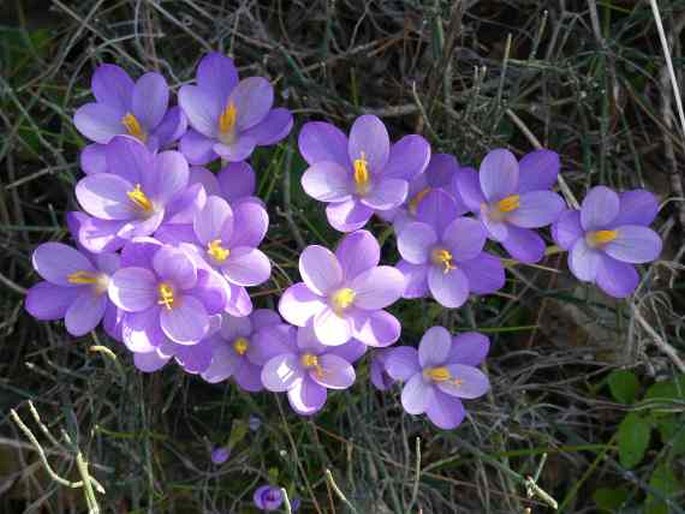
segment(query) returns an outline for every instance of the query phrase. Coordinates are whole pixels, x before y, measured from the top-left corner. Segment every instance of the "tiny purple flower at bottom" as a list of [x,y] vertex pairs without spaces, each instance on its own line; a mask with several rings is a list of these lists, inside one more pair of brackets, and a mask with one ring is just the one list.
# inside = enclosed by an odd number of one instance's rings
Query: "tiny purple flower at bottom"
[[257,508],[263,511],[274,511],[280,508],[284,500],[282,491],[278,487],[267,485],[263,485],[256,489],[253,495],[253,502]]

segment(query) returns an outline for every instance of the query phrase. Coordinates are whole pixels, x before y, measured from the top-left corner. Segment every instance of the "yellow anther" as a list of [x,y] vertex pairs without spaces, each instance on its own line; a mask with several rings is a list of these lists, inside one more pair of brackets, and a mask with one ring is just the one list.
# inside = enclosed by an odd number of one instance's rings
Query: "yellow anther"
[[303,367],[308,368],[314,368],[319,366],[318,356],[310,353],[306,353],[301,356],[301,362]]
[[428,378],[436,382],[444,382],[450,380],[452,376],[448,368],[443,366],[439,367],[429,368],[424,371],[424,375]]
[[420,203],[429,192],[431,191],[431,187],[427,187],[420,191],[409,201],[409,205],[408,209],[411,214],[414,215],[416,214],[418,207]]
[[247,339],[243,337],[238,337],[233,343],[233,347],[235,351],[238,355],[243,356],[247,351],[249,347],[249,343]]
[[230,254],[230,250],[222,246],[220,239],[216,239],[207,244],[207,252],[216,262],[222,263],[228,258]]
[[143,191],[140,184],[136,184],[132,191],[127,192],[127,195],[129,198],[138,208],[147,213],[151,211],[153,207],[152,203],[145,193]]
[[169,284],[165,283],[161,283],[158,287],[158,295],[159,299],[157,303],[160,305],[164,305],[169,311],[173,308],[175,301],[175,297],[173,288]]
[[368,162],[365,157],[365,153],[361,151],[361,155],[359,159],[355,159],[353,163],[354,169],[354,179],[356,186],[357,192],[360,194],[365,194],[368,190],[369,181],[369,177]]
[[451,270],[456,269],[453,260],[453,255],[447,249],[437,248],[432,251],[432,259],[433,263],[438,265],[443,266],[443,271],[446,275]]
[[219,117],[219,132],[224,135],[227,135],[232,133],[235,127],[237,119],[237,110],[235,105],[233,102],[229,102],[229,103],[224,109],[221,113]]
[[98,275],[92,272],[82,270],[72,273],[67,276],[67,279],[70,284],[82,285],[91,284],[96,284],[100,279]]
[[332,295],[331,300],[332,305],[334,312],[340,315],[343,312],[353,304],[356,294],[351,288],[343,288],[338,290]]
[[121,123],[125,128],[128,134],[144,142],[146,141],[147,135],[142,128],[137,118],[132,113],[128,113],[122,118]]
[[322,367],[319,362],[318,356],[310,353],[306,353],[301,356],[301,363],[304,368],[308,370],[313,370],[318,378],[322,378],[324,375],[324,371]]
[[514,211],[520,207],[520,195],[515,194],[506,197],[501,200],[497,202],[496,206],[498,211],[502,213],[508,213]]
[[615,240],[618,236],[618,230],[600,230],[587,233],[586,237],[586,241],[588,245],[592,247],[596,247],[604,245]]

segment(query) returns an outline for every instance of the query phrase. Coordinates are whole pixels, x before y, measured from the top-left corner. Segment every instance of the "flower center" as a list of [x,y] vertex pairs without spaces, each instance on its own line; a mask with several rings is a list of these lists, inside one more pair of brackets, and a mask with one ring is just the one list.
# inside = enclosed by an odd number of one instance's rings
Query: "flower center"
[[356,185],[356,189],[358,194],[362,195],[368,192],[370,176],[369,178],[368,162],[365,157],[365,153],[361,152],[360,158],[354,160],[353,164],[354,168],[354,181]]
[[136,184],[133,190],[126,193],[128,197],[135,205],[137,207],[144,212],[148,213],[152,210],[153,206],[151,201],[148,197],[143,191],[140,184]]
[[216,239],[207,244],[207,252],[213,259],[219,263],[223,263],[230,255],[230,250],[222,246],[220,239]]
[[161,283],[158,287],[158,304],[165,306],[167,310],[171,310],[176,302],[175,294],[173,289],[171,285],[167,283]]
[[339,315],[341,314],[353,304],[356,294],[351,288],[342,288],[337,291],[332,295],[331,300],[332,306],[335,313]]
[[618,230],[600,230],[586,233],[586,242],[590,247],[595,248],[600,247],[614,240],[618,237]]
[[249,347],[249,343],[247,339],[243,337],[238,337],[233,343],[233,348],[238,355],[243,356],[247,351]]
[[317,377],[322,378],[324,374],[323,368],[321,366],[319,362],[318,356],[311,353],[304,353],[301,357],[301,363],[304,368],[308,370],[313,369]]
[[89,271],[81,270],[70,274],[67,276],[67,280],[70,284],[79,285],[93,285],[95,293],[99,295],[104,293],[107,289],[109,281],[107,275],[100,273],[94,273]]
[[230,143],[233,139],[234,131],[237,119],[237,109],[234,103],[231,100],[220,114],[218,123],[219,127],[220,137],[224,142]]
[[417,193],[409,202],[408,210],[412,215],[416,214],[418,207],[420,203],[424,198],[431,191],[431,187],[427,187]]
[[520,195],[515,194],[506,197],[496,203],[496,209],[501,213],[508,213],[514,211],[520,207]]
[[138,119],[131,113],[126,113],[122,119],[121,122],[125,128],[128,134],[138,139],[144,143],[147,139],[147,135],[142,128]]
[[425,377],[435,382],[445,382],[450,381],[458,386],[463,384],[463,380],[453,377],[450,372],[448,368],[444,366],[439,366],[441,367],[436,367],[425,369],[423,373]]
[[432,259],[433,263],[439,266],[443,266],[443,271],[446,275],[451,270],[456,269],[453,260],[453,256],[449,250],[442,248],[437,248],[432,251]]

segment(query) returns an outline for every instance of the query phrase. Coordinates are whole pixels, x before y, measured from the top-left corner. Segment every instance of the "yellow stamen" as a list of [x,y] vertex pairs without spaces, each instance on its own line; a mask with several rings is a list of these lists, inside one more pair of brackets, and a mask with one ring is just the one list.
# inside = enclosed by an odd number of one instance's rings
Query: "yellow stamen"
[[97,274],[87,271],[82,271],[73,272],[67,276],[67,279],[70,284],[84,285],[87,284],[95,284],[99,281],[99,277]]
[[433,263],[443,266],[443,271],[446,275],[451,270],[456,269],[451,252],[445,249],[438,248],[433,250],[432,255],[432,259]]
[[425,377],[435,382],[450,382],[457,386],[463,385],[463,379],[454,378],[447,367],[441,366],[439,367],[429,368],[423,371]]
[[508,213],[514,211],[520,207],[520,195],[515,194],[508,196],[501,200],[497,202],[496,206],[498,210],[502,213]]
[[222,263],[228,258],[230,254],[230,250],[222,246],[220,239],[216,239],[207,244],[207,253],[215,260],[220,263]]
[[137,118],[131,113],[127,113],[121,120],[122,125],[124,126],[128,134],[144,142],[145,142],[147,138],[147,134],[143,130]]
[[451,374],[447,367],[441,366],[443,367],[436,367],[427,369],[424,371],[424,375],[432,380],[436,382],[443,382],[447,381],[451,379]]
[[164,305],[170,311],[173,307],[175,302],[175,297],[173,288],[169,284],[165,283],[161,283],[158,287],[158,291],[159,299],[157,303],[160,305]]
[[127,192],[127,195],[132,202],[140,209],[148,214],[152,210],[153,206],[151,201],[143,191],[140,184],[136,184],[132,191]]
[[227,135],[232,133],[235,127],[237,118],[237,110],[235,105],[233,102],[229,102],[222,112],[219,117],[219,130],[222,134]]
[[238,337],[233,343],[233,347],[235,351],[238,355],[243,356],[247,351],[249,347],[249,343],[247,339],[243,337]]
[[331,300],[334,312],[335,312],[339,315],[352,305],[357,294],[350,288],[342,288],[337,291],[332,295]]
[[618,236],[618,230],[598,230],[600,231],[589,232],[586,236],[586,241],[588,245],[592,247],[596,247],[604,245],[615,240]]
[[322,378],[324,375],[324,371],[319,362],[318,356],[310,353],[306,353],[301,356],[301,362],[302,366],[306,369],[313,369],[317,377]]
[[354,165],[354,179],[356,186],[357,192],[360,194],[364,194],[368,191],[369,179],[368,161],[366,160],[364,152],[361,152],[361,155],[359,159],[354,160],[353,167]]
[[409,201],[409,205],[408,209],[411,214],[414,215],[416,214],[418,207],[420,203],[429,192],[431,191],[431,187],[427,187],[420,191]]

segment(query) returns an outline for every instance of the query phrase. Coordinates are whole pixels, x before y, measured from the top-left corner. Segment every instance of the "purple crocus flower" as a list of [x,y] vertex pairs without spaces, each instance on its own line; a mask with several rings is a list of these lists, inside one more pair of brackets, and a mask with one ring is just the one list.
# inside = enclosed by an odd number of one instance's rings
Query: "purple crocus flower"
[[220,330],[212,336],[213,351],[210,365],[201,375],[207,382],[214,383],[223,381],[232,376],[241,389],[252,392],[260,391],[263,387],[260,378],[261,368],[264,363],[263,352],[259,351],[257,344],[268,344],[268,342],[258,341],[254,337],[257,332],[265,327],[274,326],[282,323],[280,316],[274,311],[266,309],[258,309],[249,316],[237,318],[224,313]]
[[452,196],[441,190],[434,190],[427,194],[417,211],[416,217],[418,221],[407,223],[398,235],[398,249],[403,259],[396,267],[405,274],[407,285],[402,295],[406,298],[415,298],[430,295],[443,306],[450,308],[460,307],[467,299],[470,292],[481,294],[491,293],[501,288],[505,281],[505,273],[500,259],[483,251],[486,235],[485,229],[479,221],[464,217],[457,217],[458,205]]
[[212,353],[212,343],[205,338],[214,326],[212,316],[221,312],[226,302],[225,291],[212,280],[212,274],[197,268],[193,262],[181,249],[162,244],[154,240],[140,239],[127,244],[122,253],[122,266],[110,279],[108,291],[110,299],[125,313],[122,320],[123,339],[128,348],[135,353],[135,363],[140,369],[151,371],[162,366],[173,356],[187,371],[197,373],[205,370],[209,365]]
[[435,425],[443,429],[452,429],[458,426],[465,416],[465,410],[461,400],[478,398],[486,393],[490,387],[488,379],[482,372],[475,367],[483,361],[489,350],[489,340],[480,333],[473,332],[461,334],[453,338],[445,328],[436,326],[427,330],[420,342],[418,350],[410,347],[395,348],[386,360],[386,369],[392,378],[405,382],[402,392],[401,401],[404,408],[409,414],[417,415],[425,412]]
[[388,348],[375,351],[371,360],[370,367],[370,378],[373,385],[380,391],[386,391],[392,386],[395,381],[387,372],[385,365],[387,357],[397,348]]
[[409,184],[409,189],[407,199],[404,205],[394,210],[381,213],[381,217],[392,222],[396,232],[400,231],[405,224],[415,221],[419,206],[430,192],[437,189],[445,191],[453,196],[457,206],[457,214],[462,215],[468,211],[455,184],[455,177],[461,169],[457,160],[454,156],[447,154],[432,154],[429,163],[424,172],[415,177]]
[[122,68],[111,64],[104,64],[96,68],[90,85],[97,102],[86,104],[77,110],[74,117],[74,123],[79,132],[95,143],[86,147],[81,154],[81,165],[86,173],[94,173],[103,172],[105,166],[104,147],[114,136],[124,134],[137,138],[154,151],[165,147],[179,138],[186,131],[187,123],[185,116],[177,106],[168,110],[169,98],[169,88],[163,76],[154,72],[145,73],[135,83]]
[[558,153],[547,150],[537,150],[526,155],[518,162],[513,154],[505,149],[496,149],[488,153],[482,161],[479,173],[472,170],[462,170],[455,179],[462,198],[471,211],[478,214],[481,221],[485,224],[490,239],[500,242],[511,256],[523,262],[532,263],[541,260],[544,255],[545,245],[544,240],[534,231],[529,229],[542,227],[554,223],[566,206],[560,195],[549,190],[554,184],[560,168]]
[[322,408],[327,398],[327,389],[347,389],[352,385],[356,377],[352,362],[360,357],[364,352],[364,344],[354,340],[340,346],[332,347],[323,345],[317,340],[311,323],[305,327],[299,328],[284,324],[262,330],[256,336],[261,351],[271,356],[262,367],[261,379],[265,388],[274,392],[286,392],[291,406],[299,415],[313,415]]
[[226,462],[230,457],[231,452],[229,447],[222,446],[220,447],[216,447],[212,450],[211,455],[211,460],[213,464],[220,465]]
[[299,269],[304,282],[297,283],[287,289],[280,299],[279,310],[282,316],[292,324],[303,327],[312,319],[317,338],[325,345],[337,345],[345,343],[353,337],[370,346],[385,347],[398,340],[401,328],[399,321],[383,309],[398,300],[405,286],[404,276],[397,269],[387,266],[379,266],[380,248],[375,238],[368,232],[363,230],[344,236],[334,253],[320,245],[307,246],[300,256]]
[[126,136],[116,136],[105,150],[109,172],[89,175],[79,181],[75,190],[78,201],[91,219],[83,222],[79,231],[79,241],[89,250],[95,252],[115,250],[132,237],[152,235],[161,224],[168,204],[187,187],[189,172],[187,160],[177,151],[151,152],[136,139]]
[[256,489],[253,495],[253,502],[257,508],[263,511],[274,511],[279,509],[283,502],[283,496],[282,491],[278,487],[267,485],[263,485]]
[[30,314],[40,320],[55,320],[64,318],[67,331],[74,336],[82,336],[95,329],[100,322],[105,318],[104,327],[113,338],[118,338],[117,321],[117,309],[108,299],[107,290],[111,275],[118,269],[120,260],[117,254],[109,254],[92,255],[61,243],[49,242],[38,246],[32,256],[33,267],[45,281],[39,282],[28,290],[25,306]]
[[204,164],[218,157],[230,162],[242,161],[248,158],[256,146],[271,145],[283,139],[290,131],[293,123],[292,114],[287,109],[281,108],[272,109],[274,94],[272,85],[263,77],[251,77],[238,82],[238,74],[232,59],[214,51],[204,56],[200,62],[197,71],[197,85],[186,85],[179,90],[179,104],[185,113],[192,128],[181,140],[180,148],[191,164]]
[[568,264],[571,271],[579,280],[595,283],[606,293],[617,298],[623,298],[631,294],[638,285],[639,276],[633,264],[650,262],[660,257],[662,242],[658,234],[648,227],[656,216],[658,209],[657,199],[653,194],[641,189],[617,193],[604,186],[598,186],[591,189],[583,201],[580,210],[569,210],[563,213],[552,229],[554,240],[562,248],[569,251]]
[[391,146],[387,131],[382,121],[374,115],[363,115],[356,119],[350,131],[349,139],[335,126],[322,122],[311,122],[304,125],[299,136],[300,153],[310,166],[305,172],[301,182],[306,193],[315,199],[329,204],[326,209],[328,221],[336,229],[342,232],[350,232],[361,228],[366,224],[374,212],[388,211],[399,206],[407,199],[408,183],[424,171],[430,159],[430,146],[420,135],[407,135]]

